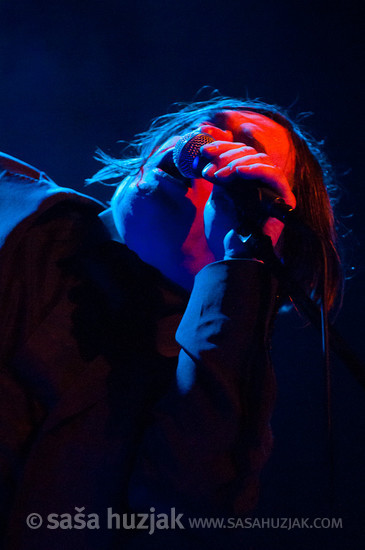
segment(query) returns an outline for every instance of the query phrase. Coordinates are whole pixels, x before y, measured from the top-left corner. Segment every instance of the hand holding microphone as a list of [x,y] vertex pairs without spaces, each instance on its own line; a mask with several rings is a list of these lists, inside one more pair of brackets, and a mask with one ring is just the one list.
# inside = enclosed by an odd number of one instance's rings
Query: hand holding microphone
[[[212,195],[206,206],[206,218],[211,218],[218,212],[209,212],[222,206],[226,216],[230,209],[231,216],[234,210],[237,217],[236,224],[250,228],[254,224],[262,224],[262,232],[270,237],[275,248],[283,228],[283,222],[293,224],[296,201],[284,172],[274,164],[269,155],[243,143],[216,140],[210,135],[203,133],[193,132],[182,137],[175,146],[174,153],[174,162],[178,169],[185,177],[196,178],[202,177],[214,184]],[[212,226],[207,232],[212,233]]]

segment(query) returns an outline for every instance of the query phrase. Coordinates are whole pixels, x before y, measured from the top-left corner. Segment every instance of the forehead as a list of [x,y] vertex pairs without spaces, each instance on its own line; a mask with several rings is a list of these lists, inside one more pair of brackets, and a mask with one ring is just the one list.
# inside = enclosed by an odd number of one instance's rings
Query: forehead
[[243,136],[258,135],[258,134],[276,142],[281,142],[286,143],[291,141],[289,133],[285,128],[275,121],[263,114],[251,111],[245,111],[225,110],[215,114],[213,118],[213,123],[220,127],[221,129],[231,131],[235,139]]

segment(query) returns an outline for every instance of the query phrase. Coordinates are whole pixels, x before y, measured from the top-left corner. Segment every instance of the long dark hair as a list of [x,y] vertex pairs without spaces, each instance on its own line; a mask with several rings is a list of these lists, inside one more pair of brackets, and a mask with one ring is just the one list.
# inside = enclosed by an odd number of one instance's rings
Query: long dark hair
[[103,168],[87,181],[88,184],[98,182],[110,185],[119,185],[125,177],[137,174],[153,151],[172,136],[182,134],[196,128],[203,121],[213,120],[217,112],[228,110],[247,110],[263,114],[278,123],[289,132],[295,149],[295,170],[293,191],[297,200],[296,211],[314,232],[300,234],[289,227],[284,230],[283,256],[284,263],[297,280],[316,301],[320,301],[325,292],[325,302],[329,310],[341,302],[343,279],[333,207],[337,199],[337,188],[331,166],[324,154],[320,143],[302,129],[299,123],[292,120],[286,111],[274,105],[270,105],[258,100],[237,99],[216,95],[209,100],[177,105],[178,110],[155,119],[147,131],[137,135],[135,140],[128,145],[122,158],[114,158],[98,150],[96,158],[104,164]]

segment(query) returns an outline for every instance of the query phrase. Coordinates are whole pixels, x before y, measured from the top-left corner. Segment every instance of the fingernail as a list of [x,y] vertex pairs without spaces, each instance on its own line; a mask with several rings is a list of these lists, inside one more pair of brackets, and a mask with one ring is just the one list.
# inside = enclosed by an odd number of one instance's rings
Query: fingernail
[[[214,174],[214,165],[211,163],[210,163],[206,165],[202,171],[202,175],[203,177],[208,176],[212,177]],[[213,173],[210,173],[211,172]]]
[[203,154],[208,153],[206,154],[210,154],[215,151],[215,146],[209,145],[203,145],[200,150]]

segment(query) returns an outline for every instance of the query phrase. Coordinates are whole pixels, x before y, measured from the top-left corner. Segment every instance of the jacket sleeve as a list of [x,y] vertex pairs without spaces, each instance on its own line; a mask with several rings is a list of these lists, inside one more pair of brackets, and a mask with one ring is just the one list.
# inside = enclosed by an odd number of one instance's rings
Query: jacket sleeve
[[158,404],[142,445],[138,462],[131,484],[130,501],[135,507],[180,505],[183,509],[242,514],[253,508],[257,499],[258,475],[271,449],[271,436],[269,422],[275,391],[275,384],[268,351],[271,323],[275,306],[276,284],[263,263],[252,260],[229,260],[208,265],[197,275],[194,288],[184,316],[177,332],[177,339],[181,347],[175,381],[168,395]]

